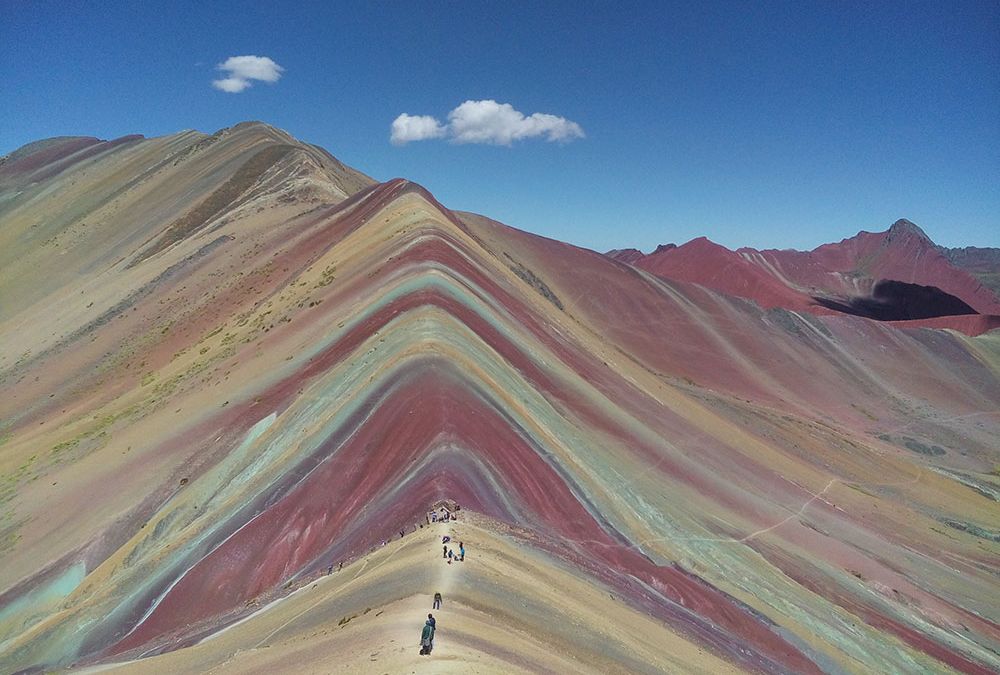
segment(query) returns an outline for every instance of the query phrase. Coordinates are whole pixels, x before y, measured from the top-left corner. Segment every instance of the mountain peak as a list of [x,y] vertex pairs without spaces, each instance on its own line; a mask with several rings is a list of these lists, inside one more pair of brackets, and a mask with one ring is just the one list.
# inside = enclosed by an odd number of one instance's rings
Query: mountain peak
[[713,241],[705,236],[699,236],[689,241],[678,248],[703,252],[708,252],[706,251],[732,253],[732,251],[726,247]]
[[[875,461],[872,485],[909,485],[927,461],[962,472],[992,470],[1000,422],[991,418],[1000,385],[1000,355],[944,330],[930,335],[860,317],[816,316],[812,289],[836,301],[867,293],[861,309],[883,317],[890,302],[910,315],[911,299],[951,306],[969,282],[951,279],[946,261],[910,234],[888,247],[886,232],[811,255],[741,254],[702,238],[638,261],[639,272],[585,250],[445,208],[422,186],[401,177],[377,184],[317,148],[252,122],[210,136],[184,133],[118,147],[85,138],[42,147],[0,172],[0,437],[4,477],[0,535],[3,672],[130,664],[155,653],[159,669],[179,673],[227,666],[237,652],[246,671],[303,653],[302,670],[330,661],[394,672],[437,657],[384,648],[430,590],[427,580],[444,576],[443,657],[483,669],[532,671],[579,669],[561,650],[606,670],[721,669],[813,673],[855,663],[840,647],[857,639],[859,627],[841,617],[861,607],[866,657],[895,672],[919,663],[968,672],[998,672],[987,614],[996,579],[984,565],[969,564],[941,588],[934,560],[963,559],[973,541],[897,526],[900,521],[937,518],[971,538],[983,512],[982,493],[956,488],[943,511],[936,491],[837,488],[830,502],[813,503]],[[963,626],[961,646],[909,602],[872,603],[871,588],[893,588],[901,600],[930,598],[940,626]],[[994,329],[1000,319],[966,314],[928,318],[936,328]],[[464,537],[471,556],[435,558],[436,540],[448,554]],[[805,615],[815,641],[773,627],[799,625]],[[539,593],[552,600],[542,614],[520,610]],[[320,638],[315,630],[340,618],[339,629]],[[786,573],[775,587],[764,567]],[[834,570],[813,585],[812,569]],[[925,548],[941,558],[907,555]]]
[[914,236],[927,242],[933,244],[933,242],[927,234],[918,226],[914,223],[906,219],[899,219],[889,227],[887,234],[890,239],[906,236]]

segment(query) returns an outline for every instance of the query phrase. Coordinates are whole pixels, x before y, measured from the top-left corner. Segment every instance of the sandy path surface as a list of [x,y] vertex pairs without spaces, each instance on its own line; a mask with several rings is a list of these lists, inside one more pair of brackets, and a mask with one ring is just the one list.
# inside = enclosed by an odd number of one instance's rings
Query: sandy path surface
[[[167,672],[242,673],[342,673],[659,672],[738,672],[735,668],[654,620],[613,599],[610,591],[567,572],[554,560],[497,531],[489,521],[465,512],[464,521],[431,526],[392,542],[330,576],[320,578],[197,645],[139,661],[90,668],[84,672],[162,673]],[[466,543],[466,562],[447,565],[441,557],[441,538],[446,532]],[[434,650],[431,656],[418,656],[420,631],[427,612],[433,612],[438,622]],[[441,610],[431,610],[433,592],[440,591],[445,599]]]

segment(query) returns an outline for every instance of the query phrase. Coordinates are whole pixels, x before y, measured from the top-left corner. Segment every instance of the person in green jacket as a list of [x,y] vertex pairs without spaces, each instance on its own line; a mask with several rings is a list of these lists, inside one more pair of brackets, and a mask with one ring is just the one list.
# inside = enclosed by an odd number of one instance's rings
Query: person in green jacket
[[421,648],[420,655],[429,655],[433,647],[433,640],[435,628],[430,619],[428,620],[423,627],[421,638]]

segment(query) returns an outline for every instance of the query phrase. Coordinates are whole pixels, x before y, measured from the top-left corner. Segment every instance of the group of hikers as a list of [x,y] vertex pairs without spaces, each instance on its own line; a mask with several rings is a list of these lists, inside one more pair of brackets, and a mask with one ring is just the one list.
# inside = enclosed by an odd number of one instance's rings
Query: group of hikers
[[457,520],[457,516],[444,507],[439,510],[431,511],[427,516],[427,524],[452,520]]
[[[452,500],[445,500],[436,504],[434,508],[425,514],[425,519],[428,526],[434,523],[459,520],[456,513],[461,507]],[[452,558],[464,562],[464,548],[459,541],[459,552],[456,554],[445,547],[444,556],[450,564]],[[413,524],[413,532],[423,529],[424,525],[418,522]],[[325,574],[330,575],[334,571],[335,563],[330,563]],[[401,528],[398,533],[400,539],[405,538],[406,528]],[[383,539],[379,544],[383,547],[389,543],[389,539]],[[343,569],[344,562],[339,562],[338,570]],[[447,543],[451,539],[446,536],[443,543]],[[372,547],[369,552],[373,552],[377,549]]]
[[[420,643],[420,655],[429,655],[433,649],[433,644],[436,627],[436,620],[433,614],[429,613],[422,629]],[[442,536],[443,557],[449,565],[454,561],[464,562],[465,556],[465,549],[463,541],[459,541],[457,554],[449,545],[452,541],[452,537],[446,534]],[[428,522],[438,522],[445,520],[454,519],[454,515],[450,513],[445,509],[441,509],[446,514],[438,519],[434,513],[428,514]],[[434,592],[432,607],[435,611],[441,609],[443,599],[441,592]]]
[[[433,614],[429,613],[421,634],[420,646],[421,645],[420,655],[429,655],[433,648],[433,643],[436,626],[436,620]],[[436,592],[433,597],[433,609],[440,610],[442,603],[442,593]]]
[[[429,612],[421,633],[419,655],[428,655],[432,652],[436,625],[436,618]],[[426,513],[426,525],[458,519],[453,511],[457,511],[461,508],[456,504],[452,502]],[[458,542],[457,553],[451,545],[452,539],[450,535],[442,535],[443,558],[450,565],[453,561],[464,562],[465,558],[465,547],[462,541]],[[443,599],[441,592],[434,592],[432,608],[437,611],[441,609]],[[331,563],[326,570],[327,575],[332,574],[336,565]],[[422,529],[425,525],[417,523],[414,527],[414,531]],[[400,529],[399,534],[400,538],[405,537],[405,529]],[[336,566],[338,570],[342,570],[345,563],[341,562]],[[388,542],[384,539],[381,545],[385,546]]]
[[453,560],[464,562],[465,550],[463,542],[458,542],[459,550],[457,554],[447,545],[451,540],[450,536],[446,535],[442,537],[443,551],[443,558],[446,559],[448,564],[451,564]]

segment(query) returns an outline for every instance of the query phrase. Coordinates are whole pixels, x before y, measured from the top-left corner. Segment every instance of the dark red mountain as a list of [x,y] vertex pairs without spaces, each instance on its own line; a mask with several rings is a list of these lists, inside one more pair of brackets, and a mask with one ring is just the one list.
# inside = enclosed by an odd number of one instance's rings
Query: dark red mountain
[[[882,233],[861,232],[853,237],[806,251],[741,248],[735,252],[701,237],[680,246],[661,246],[649,255],[638,256],[631,250],[608,252],[611,257],[662,277],[697,283],[717,291],[753,300],[765,308],[782,308],[815,313],[848,312],[883,320],[917,319],[974,314],[1000,315],[1000,299],[982,280],[1000,271],[992,268],[994,257],[973,253],[961,255],[939,247],[914,223],[901,219]],[[964,320],[955,324],[964,326],[991,324]],[[967,269],[956,265],[955,260],[967,262]]]

